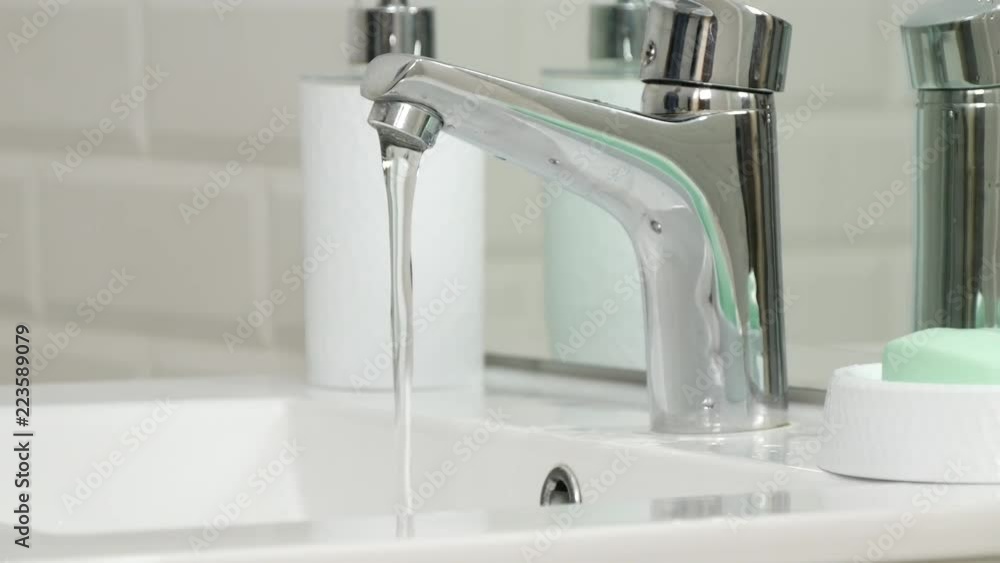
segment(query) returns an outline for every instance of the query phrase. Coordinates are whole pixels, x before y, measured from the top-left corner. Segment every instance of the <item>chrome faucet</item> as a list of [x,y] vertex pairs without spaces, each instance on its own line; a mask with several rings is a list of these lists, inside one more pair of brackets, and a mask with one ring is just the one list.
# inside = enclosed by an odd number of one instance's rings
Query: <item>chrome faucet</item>
[[1000,35],[1000,5],[978,0],[956,0],[923,6],[901,28],[913,85],[918,91],[917,191],[916,328],[936,327],[957,328],[1000,327],[1000,56],[995,39]]
[[426,58],[388,54],[370,62],[361,92],[375,103],[369,122],[385,137],[419,150],[429,149],[440,129],[560,185],[602,206],[626,227],[637,253],[643,281],[652,430],[660,432],[702,434],[766,429],[785,424],[787,411],[774,93],[783,89],[791,28],[784,20],[731,0],[659,0],[651,4],[642,54],[643,112],[639,113],[534,88]]

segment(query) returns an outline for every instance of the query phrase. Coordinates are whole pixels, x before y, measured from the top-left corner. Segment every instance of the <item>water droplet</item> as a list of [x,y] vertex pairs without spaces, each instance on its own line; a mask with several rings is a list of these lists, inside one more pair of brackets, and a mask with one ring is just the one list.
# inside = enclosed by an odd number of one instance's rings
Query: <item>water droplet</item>
[[653,220],[655,221],[651,221],[650,225],[652,229],[655,233],[660,234],[662,233],[662,226],[660,222]]

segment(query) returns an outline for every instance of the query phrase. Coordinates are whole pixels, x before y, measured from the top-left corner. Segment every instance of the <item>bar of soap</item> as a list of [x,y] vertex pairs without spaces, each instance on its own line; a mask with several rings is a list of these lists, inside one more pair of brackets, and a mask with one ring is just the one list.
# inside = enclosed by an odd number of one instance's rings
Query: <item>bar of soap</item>
[[1000,385],[1000,329],[929,329],[895,340],[885,347],[883,358],[883,381],[942,384]]

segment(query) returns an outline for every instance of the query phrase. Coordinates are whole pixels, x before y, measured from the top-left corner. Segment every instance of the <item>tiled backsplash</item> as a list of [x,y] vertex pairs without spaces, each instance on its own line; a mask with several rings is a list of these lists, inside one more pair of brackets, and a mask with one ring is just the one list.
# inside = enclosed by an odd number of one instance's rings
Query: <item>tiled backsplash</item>
[[[47,21],[30,39],[0,48],[7,83],[0,100],[0,320],[32,322],[57,352],[44,371],[48,380],[266,371],[302,373],[303,301],[298,291],[242,343],[228,347],[223,339],[280,280],[281,273],[302,260],[300,177],[298,171],[298,76],[348,72],[341,54],[346,32],[343,18],[351,2],[315,0],[232,2],[233,11],[217,12],[217,3],[162,0],[67,1],[53,17],[38,18],[40,2],[25,0],[0,6],[0,30],[23,34],[24,18]],[[796,300],[787,307],[793,384],[822,385],[828,373],[814,364],[816,349],[831,363],[855,361],[849,345],[882,341],[906,331],[910,302],[911,154],[914,136],[912,110],[898,34],[883,29],[894,11],[891,0],[760,0],[755,4],[789,19],[795,26],[788,92],[779,95],[786,283]],[[542,68],[584,66],[587,20],[584,0],[438,0],[440,58],[518,80],[537,84]],[[510,219],[537,190],[538,182],[509,166],[491,162],[488,199],[487,333],[489,350],[520,355],[548,354],[544,325],[540,223],[519,233]],[[258,150],[248,149],[247,140],[273,124],[275,113],[290,113],[289,124],[257,139]],[[228,185],[215,195],[207,185],[215,179]],[[884,205],[895,181],[905,186]],[[239,173],[227,172],[227,161],[239,162]],[[67,322],[80,328],[69,337]]]

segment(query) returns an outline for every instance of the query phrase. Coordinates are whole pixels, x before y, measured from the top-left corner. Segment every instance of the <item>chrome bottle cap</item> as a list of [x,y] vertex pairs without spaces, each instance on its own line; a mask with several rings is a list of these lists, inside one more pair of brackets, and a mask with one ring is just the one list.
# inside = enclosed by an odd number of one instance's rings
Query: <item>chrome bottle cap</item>
[[901,31],[909,64],[911,81],[915,89],[980,89],[1000,86],[1000,3],[995,0],[941,0],[921,6],[903,25]]
[[391,53],[411,54],[431,57],[435,57],[434,30],[434,9],[410,6],[407,0],[381,0],[376,8],[353,10],[352,17],[348,18],[350,23],[349,36],[354,38],[349,61],[354,64],[366,64],[379,55]]
[[647,82],[671,82],[748,90],[776,92],[784,89],[792,26],[784,20],[758,9],[733,0],[655,0],[650,7],[642,59],[641,78]]
[[617,60],[627,62],[639,61],[641,55],[649,5],[648,0],[618,0],[616,4],[604,5],[593,5],[590,10],[590,57],[594,60]]

